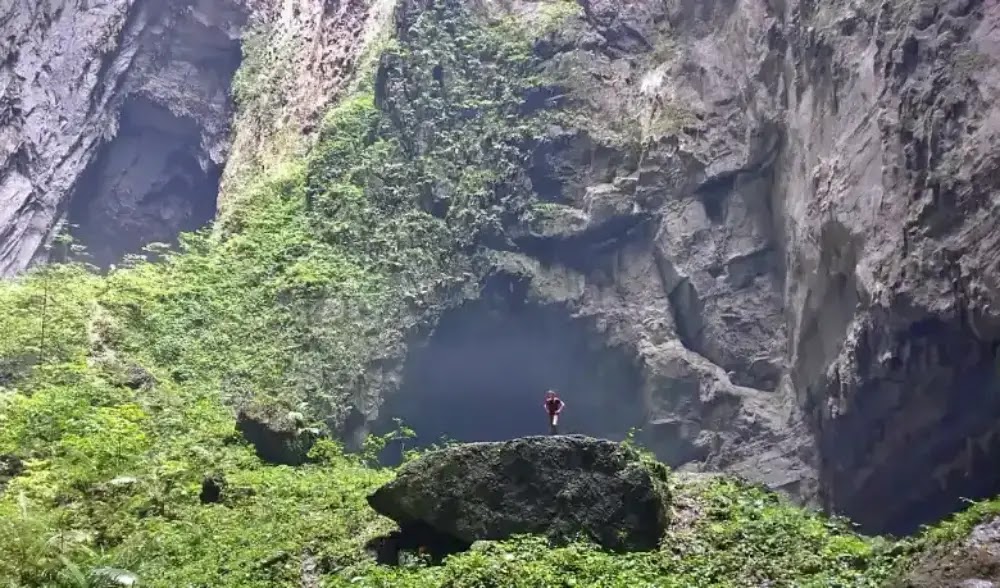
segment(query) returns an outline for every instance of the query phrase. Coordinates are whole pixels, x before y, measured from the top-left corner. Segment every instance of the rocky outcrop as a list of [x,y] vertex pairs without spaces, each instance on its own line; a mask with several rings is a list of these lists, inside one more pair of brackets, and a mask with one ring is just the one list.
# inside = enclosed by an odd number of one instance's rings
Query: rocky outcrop
[[937,547],[920,559],[904,577],[892,585],[896,588],[995,588],[1000,585],[1000,519],[994,519],[976,526],[967,537],[954,544]]
[[57,223],[68,216],[76,235],[98,263],[108,264],[152,241],[172,241],[179,231],[199,228],[214,216],[219,174],[227,153],[231,79],[240,62],[240,31],[248,15],[240,0],[186,0],[168,3],[134,0],[83,3],[66,0],[42,3],[17,0],[0,9],[0,91],[0,275],[12,275],[46,254],[42,250],[57,230]]
[[302,136],[312,134],[329,107],[360,81],[359,72],[368,73],[366,59],[373,59],[372,46],[386,39],[397,0],[345,0],[335,3],[312,0],[245,0],[250,9],[253,26],[243,45],[249,64],[240,73],[236,86],[240,107],[232,126],[232,146],[223,176],[219,207],[219,224],[226,230],[230,211],[234,208],[241,183],[300,145]]
[[[801,115],[815,118],[824,111],[844,123],[827,155],[815,158],[812,204],[796,209],[795,232],[810,237],[794,241],[792,304],[798,321],[793,379],[817,425],[825,502],[874,529],[905,532],[961,506],[961,499],[996,494],[1000,483],[992,463],[996,458],[998,317],[997,211],[995,166],[997,91],[995,59],[1000,55],[1000,7],[990,2],[957,0],[950,2],[888,3],[878,13],[860,10],[832,24],[830,34],[813,42],[845,57],[826,60],[838,83],[826,85],[824,102],[800,103]],[[806,137],[815,144],[830,131],[814,125]],[[864,69],[850,77],[851,56],[861,57]]]
[[[556,370],[536,360],[511,387],[527,391],[507,400],[527,407],[546,387],[561,387],[569,402],[566,425],[594,434],[617,436],[636,426],[659,456],[680,469],[727,469],[846,514],[873,531],[905,531],[959,507],[961,499],[1000,491],[1000,476],[991,465],[1000,449],[1000,371],[1000,226],[996,162],[1000,7],[984,0],[782,1],[580,0],[578,12],[538,25],[544,2],[470,2],[477,10],[512,15],[546,31],[536,46],[548,84],[524,98],[523,111],[566,105],[577,115],[533,138],[520,176],[538,204],[482,241],[479,292],[370,369],[379,373],[352,415],[353,434],[379,419],[449,413],[461,386],[431,386],[434,351],[457,339],[483,374],[508,356],[451,327],[461,316],[509,333],[520,354],[549,357]],[[308,132],[328,104],[348,88],[367,51],[392,22],[401,27],[428,2],[406,1],[393,22],[393,1],[137,1],[31,3],[23,0],[0,11],[0,275],[15,273],[35,260],[63,217],[80,225],[76,233],[105,264],[149,240],[164,240],[213,216],[218,175],[228,149],[229,78],[238,61],[238,36],[248,15],[262,26],[239,92],[241,107],[225,181],[234,184],[286,147],[281,134]],[[461,413],[471,428],[502,435],[501,403]],[[395,107],[405,108],[407,80],[395,80]],[[430,434],[448,434],[451,423],[431,423]],[[414,399],[399,407],[390,392]],[[558,375],[578,369],[585,379]]]
[[[618,439],[637,427],[644,442],[671,466],[687,469],[726,469],[809,499],[816,495],[813,439],[797,408],[794,389],[785,377],[787,337],[781,226],[774,199],[775,166],[782,144],[778,99],[761,89],[761,104],[748,109],[746,72],[755,70],[752,55],[729,60],[728,48],[743,43],[748,19],[767,20],[765,14],[744,15],[741,7],[728,5],[710,13],[660,2],[613,3],[585,2],[578,16],[568,16],[535,46],[550,86],[539,93],[559,97],[565,107],[586,114],[554,127],[531,148],[523,179],[538,201],[530,211],[488,242],[492,251],[482,257],[479,298],[445,314],[429,337],[428,349],[415,343],[400,377],[402,393],[378,410],[382,418],[400,416],[424,435],[484,439],[539,430],[530,414],[545,388],[557,387],[569,403],[563,422],[569,431]],[[489,390],[491,399],[465,411],[462,424],[433,418]],[[716,63],[726,71],[698,74],[694,64]],[[516,3],[511,9],[525,19],[533,13],[532,3]],[[453,325],[463,322],[482,325],[463,335]],[[443,360],[445,349],[466,359],[453,364]],[[704,54],[684,53],[682,40]],[[428,373],[448,374],[441,382],[424,376]]]
[[[714,194],[705,204],[703,228],[720,222],[724,239],[677,241],[675,235],[706,235],[691,211],[682,216],[666,208],[664,232],[668,260],[691,285],[674,298],[695,328],[681,329],[684,345],[718,365],[744,371],[743,381],[760,390],[780,375],[779,389],[794,391],[815,434],[822,503],[873,530],[908,531],[959,506],[960,496],[983,496],[999,490],[989,455],[995,455],[997,319],[996,210],[993,159],[998,7],[993,3],[961,0],[956,2],[790,3],[772,7],[742,2],[697,9],[680,6],[668,17],[675,23],[694,23],[677,43],[682,48],[657,92],[685,96],[700,123],[677,135],[678,152],[699,161],[692,196]],[[717,277],[709,264],[699,264],[705,242],[710,252],[741,242],[744,254],[733,261],[757,259],[748,275],[728,264]],[[737,312],[736,323],[712,310],[722,304]],[[763,371],[752,369],[755,347],[761,353]],[[711,333],[711,345],[689,333]]]
[[309,452],[319,436],[318,430],[304,426],[301,415],[284,412],[274,408],[251,407],[240,411],[237,418],[236,428],[248,442],[253,445],[259,458],[269,463],[296,466],[306,463]]
[[[0,276],[10,276],[49,256],[44,248],[60,230],[68,230],[89,252],[91,261],[106,266],[152,242],[173,243],[179,232],[201,228],[215,218],[223,168],[228,182],[266,161],[280,131],[298,134],[311,128],[325,108],[352,80],[360,57],[376,37],[395,2],[353,0],[332,6],[311,0],[182,0],[174,2],[119,0],[85,3],[69,0],[40,3],[16,0],[0,7]],[[241,42],[247,26],[253,26],[257,61],[244,75],[243,107],[242,117],[231,127],[233,76],[241,61]]]
[[429,528],[444,538],[468,544],[481,540],[497,540],[520,534],[543,534],[555,540],[573,539],[579,532],[610,549],[641,550],[656,548],[669,520],[669,501],[665,470],[642,462],[636,454],[616,443],[584,437],[533,437],[498,443],[478,443],[451,447],[424,456],[403,466],[395,479],[368,496],[369,503],[376,511],[397,521],[404,536],[410,528],[426,535]]

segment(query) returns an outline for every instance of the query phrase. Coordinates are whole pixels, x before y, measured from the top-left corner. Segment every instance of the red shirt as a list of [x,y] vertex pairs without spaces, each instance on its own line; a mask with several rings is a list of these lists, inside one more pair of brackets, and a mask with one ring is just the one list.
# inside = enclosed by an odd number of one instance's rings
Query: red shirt
[[563,401],[557,397],[553,397],[545,400],[545,407],[549,414],[552,415],[556,414],[564,405]]

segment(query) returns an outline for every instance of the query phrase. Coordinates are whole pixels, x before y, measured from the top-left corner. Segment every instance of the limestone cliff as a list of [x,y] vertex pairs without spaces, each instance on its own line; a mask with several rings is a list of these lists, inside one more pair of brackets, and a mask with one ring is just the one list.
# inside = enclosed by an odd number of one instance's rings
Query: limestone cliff
[[[365,45],[369,16],[386,12],[379,2],[344,2],[335,7],[308,0],[183,0],[176,2],[125,0],[35,2],[15,0],[0,7],[0,229],[0,276],[11,276],[48,256],[44,248],[58,232],[67,229],[101,266],[107,266],[153,242],[172,242],[179,232],[202,228],[215,217],[221,177],[232,147],[236,153],[233,169],[245,169],[266,150],[263,144],[278,128],[301,130],[336,96]],[[231,128],[233,77],[241,61],[241,41],[246,32],[259,29],[268,29],[279,42],[260,49],[272,55],[273,84],[267,88],[269,99]]]
[[[673,466],[731,470],[851,516],[871,530],[905,530],[957,508],[960,497],[995,494],[1000,480],[990,462],[997,456],[1000,244],[996,149],[1000,7],[988,0],[719,0],[663,0],[552,2],[478,0],[469,7],[536,28],[544,86],[522,97],[522,114],[559,109],[573,114],[519,145],[528,154],[498,191],[506,203],[523,189],[532,203],[476,236],[475,293],[433,315],[414,305],[413,314],[427,321],[367,366],[376,376],[354,390],[352,415],[330,420],[343,434],[363,433],[400,415],[422,432],[504,437],[532,432],[522,415],[545,387],[559,387],[568,400],[567,425],[580,432],[614,437],[641,426],[645,442]],[[23,0],[0,10],[0,273],[9,276],[32,263],[65,217],[98,260],[109,263],[151,240],[166,240],[213,217],[223,163],[226,187],[266,165],[273,153],[294,148],[345,89],[387,30],[403,39],[430,1],[364,2],[194,0],[178,3],[66,0],[38,5]],[[447,59],[423,76],[382,58],[374,81],[377,106],[395,125],[411,124],[414,163],[437,129],[420,117],[422,100],[457,101]],[[236,78],[234,92],[240,110],[230,134],[230,80],[239,62],[240,38],[248,21],[261,36],[247,35],[243,50],[257,56]],[[443,218],[455,195],[440,185],[421,186],[424,211]]]
[[229,83],[240,62],[239,33],[247,14],[236,1],[166,3],[128,0],[93,2],[62,1],[41,3],[26,1],[7,2],[0,10],[2,114],[0,162],[0,273],[7,276],[22,270],[38,258],[64,218],[79,226],[80,241],[105,265],[151,241],[171,241],[179,230],[194,230],[214,216],[218,176],[228,151]]
[[[552,95],[570,95],[590,112],[576,128],[553,128],[527,169],[535,191],[547,205],[529,226],[513,230],[494,272],[530,303],[565,309],[600,340],[634,358],[633,388],[620,378],[619,399],[641,404],[648,442],[673,464],[702,463],[736,471],[821,501],[873,530],[908,531],[961,505],[958,498],[993,494],[999,481],[988,462],[996,453],[998,247],[995,144],[999,7],[989,2],[681,2],[581,2],[585,14],[537,46],[558,83]],[[585,406],[592,391],[583,384],[567,393]]]

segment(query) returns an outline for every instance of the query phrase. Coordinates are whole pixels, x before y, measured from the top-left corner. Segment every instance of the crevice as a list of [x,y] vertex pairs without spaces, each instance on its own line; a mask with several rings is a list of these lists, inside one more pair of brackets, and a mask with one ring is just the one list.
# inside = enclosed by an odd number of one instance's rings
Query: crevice
[[775,267],[780,265],[781,261],[777,253],[771,246],[729,259],[725,264],[726,281],[734,291],[749,287],[757,277],[772,274]]
[[434,565],[440,565],[447,556],[463,552],[471,548],[471,544],[435,529],[429,525],[420,521],[402,525],[399,530],[372,539],[366,545],[366,549],[380,565],[399,566],[407,559],[426,559]]
[[[91,117],[109,97],[117,94],[128,75],[119,75],[115,77],[113,86],[109,88],[105,82],[115,63],[121,55],[119,51],[111,51],[101,56],[97,75],[97,79],[102,81],[101,86],[104,91],[93,93],[90,97],[88,106],[87,117]],[[134,43],[139,23],[148,19],[150,10],[159,10],[153,15],[160,16],[165,5],[152,0],[137,0],[134,6],[129,10],[115,43],[119,48],[130,41]],[[118,69],[124,72],[130,71],[137,52],[133,52],[129,59],[128,65],[124,66],[119,65]]]
[[533,235],[527,235],[515,238],[514,241],[520,251],[546,264],[558,263],[585,273],[598,265],[597,259],[611,252],[618,251],[630,243],[649,238],[649,233],[654,227],[655,216],[650,214],[631,214],[611,218],[603,222],[589,226],[573,235],[553,237]]
[[737,173],[720,176],[707,181],[698,188],[695,194],[704,207],[706,215],[713,224],[720,224],[726,221],[726,207],[728,199],[735,188]]
[[670,292],[669,299],[677,328],[679,338],[684,347],[698,354],[702,354],[703,346],[702,336],[704,328],[704,324],[702,315],[703,309],[702,302],[697,290],[690,280],[685,278]]
[[[542,202],[566,203],[565,189],[566,178],[572,174],[572,169],[566,169],[566,162],[560,159],[571,149],[574,137],[567,135],[545,141],[538,145],[532,154],[531,162],[527,172],[533,190]],[[545,95],[538,97],[544,101]]]

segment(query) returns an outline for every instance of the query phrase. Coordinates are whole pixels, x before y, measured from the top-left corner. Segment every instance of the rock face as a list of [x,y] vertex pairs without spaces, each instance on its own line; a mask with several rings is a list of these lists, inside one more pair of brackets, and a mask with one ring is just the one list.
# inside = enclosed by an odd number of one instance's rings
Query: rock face
[[896,588],[995,588],[1000,585],[1000,519],[995,519],[975,527],[968,537],[956,544],[940,548],[927,555],[901,580],[895,584]]
[[[151,242],[173,242],[179,232],[200,228],[215,218],[223,168],[228,179],[255,167],[266,156],[271,138],[283,128],[296,134],[309,128],[344,88],[358,60],[391,12],[394,1],[351,0],[334,5],[314,0],[100,0],[96,2],[14,0],[0,5],[0,277],[10,276],[49,256],[43,249],[67,222],[75,239],[88,249],[92,261],[105,266]],[[249,93],[267,94],[233,124],[232,78],[241,61],[241,40],[247,26],[254,25],[263,46],[256,56],[270,75],[251,78]]]
[[248,15],[240,0],[185,0],[169,3],[135,0],[33,2],[18,0],[0,7],[0,154],[0,275],[10,275],[28,267],[55,233],[57,223],[68,216],[79,242],[88,247],[95,261],[106,265],[152,241],[171,241],[179,231],[196,229],[213,218],[219,177],[227,153],[231,79],[241,60],[239,35]]
[[238,186],[242,177],[259,171],[291,145],[297,145],[301,136],[314,131],[328,107],[350,89],[360,65],[373,44],[384,38],[396,6],[397,0],[343,0],[336,2],[316,0],[245,0],[253,22],[259,23],[245,43],[245,50],[251,57],[251,67],[243,72],[241,107],[232,125],[232,145],[222,181],[219,216],[223,226],[231,209],[232,185]]
[[[504,436],[528,434],[538,425],[528,417],[546,388],[558,387],[568,402],[565,427],[585,433],[618,437],[635,426],[660,457],[679,469],[727,469],[851,517],[870,531],[909,531],[960,506],[960,499],[1000,492],[1000,393],[1000,210],[998,160],[1000,6],[987,0],[729,0],[709,3],[690,0],[579,0],[579,13],[558,22],[534,47],[552,83],[542,97],[526,96],[525,108],[562,99],[583,113],[574,123],[551,127],[524,164],[523,179],[541,203],[528,221],[507,227],[489,245],[479,296],[377,367],[387,403],[358,401],[351,434],[392,417],[424,422],[419,433]],[[263,164],[283,133],[309,130],[327,105],[343,92],[366,51],[392,21],[395,2],[292,0],[132,0],[15,2],[0,6],[0,276],[18,272],[37,259],[64,217],[101,263],[211,219],[222,165],[231,150],[224,184]],[[270,26],[243,111],[228,137],[230,79],[238,62],[242,24],[257,18]],[[543,11],[543,2],[480,0],[469,5],[523,19]],[[461,410],[461,427],[438,419],[474,391],[515,390]],[[465,360],[461,383],[441,381],[438,360],[459,348]],[[485,326],[518,353],[487,347],[463,321]],[[405,0],[399,15],[420,12],[428,1]]]
[[577,436],[559,437],[532,437],[497,443],[480,443],[456,446],[421,457],[401,468],[396,479],[377,490],[367,499],[374,509],[398,522],[404,534],[412,527],[428,527],[442,535],[470,544],[478,540],[497,540],[517,534],[543,534],[559,541],[582,532],[607,548],[633,550],[655,549],[666,527],[669,515],[665,471],[655,471],[618,443]]
[[790,377],[817,432],[824,502],[872,529],[905,532],[961,506],[959,498],[996,494],[1000,480],[990,462],[996,457],[998,305],[997,229],[999,218],[995,162],[1000,7],[991,2],[958,0],[948,2],[884,3],[878,7],[802,13],[818,25],[800,55],[799,69],[808,85],[789,93],[789,141],[784,159],[789,268],[787,298],[792,317]]
[[[618,353],[633,358],[633,374],[613,384],[567,389],[566,425],[587,420],[573,406],[603,407],[601,395],[641,404],[633,418],[649,445],[674,467],[728,469],[851,517],[869,531],[908,532],[961,506],[961,497],[983,497],[1000,491],[997,469],[1000,368],[1000,218],[997,167],[1000,5],[980,0],[720,2],[584,0],[582,18],[571,19],[535,48],[559,86],[552,94],[569,96],[588,113],[576,127],[553,128],[525,170],[544,205],[533,223],[511,228],[484,286],[484,298],[497,293],[492,312],[510,313],[526,307],[561,313],[590,334],[592,354],[579,361],[585,370]],[[548,384],[547,375],[531,384],[539,395]],[[515,3],[514,11],[530,12],[530,3]]]

